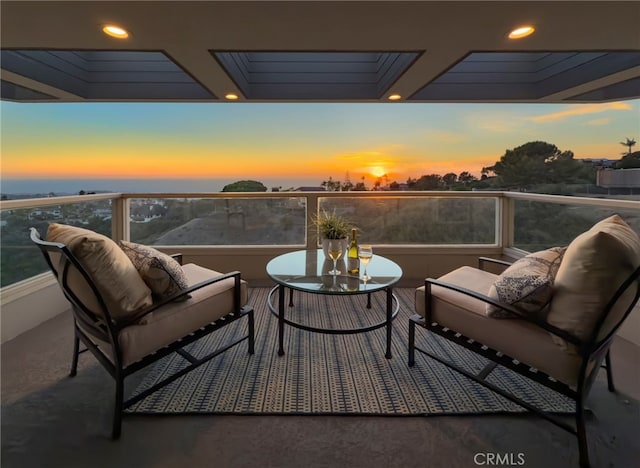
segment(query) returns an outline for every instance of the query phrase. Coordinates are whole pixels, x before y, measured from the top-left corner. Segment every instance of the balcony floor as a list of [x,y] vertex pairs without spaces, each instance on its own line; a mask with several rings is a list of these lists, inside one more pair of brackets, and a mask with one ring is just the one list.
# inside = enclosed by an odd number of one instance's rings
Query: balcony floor
[[[434,467],[473,467],[475,453],[512,454],[514,465],[518,462],[517,454],[524,454],[525,466],[547,468],[577,466],[577,441],[574,436],[533,415],[447,416],[422,417],[248,416],[131,416],[124,418],[122,439],[114,443],[109,438],[113,390],[112,379],[89,353],[81,356],[78,375],[72,379],[67,377],[71,354],[72,332],[71,314],[65,313],[2,345],[2,463],[3,467],[164,467],[329,467],[338,466],[375,468],[426,465]],[[613,346],[613,364],[618,393],[607,392],[603,371],[599,376],[586,405],[594,411],[586,418],[592,467],[635,467],[640,454],[637,436],[640,430],[640,347],[619,339]]]

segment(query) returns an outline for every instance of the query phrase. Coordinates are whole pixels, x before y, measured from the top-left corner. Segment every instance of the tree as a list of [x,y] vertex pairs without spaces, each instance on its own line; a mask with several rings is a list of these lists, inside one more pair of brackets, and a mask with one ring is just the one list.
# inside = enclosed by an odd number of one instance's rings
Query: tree
[[452,173],[448,173],[443,176],[442,175],[442,180],[445,185],[450,188],[455,184],[457,180],[457,176],[456,174],[451,172]]
[[628,147],[628,151],[625,153],[621,153],[624,155],[630,155],[632,152],[632,148],[636,143],[636,141],[627,137],[624,142],[620,142],[621,145]]
[[251,180],[242,180],[227,185],[223,188],[222,192],[266,192],[268,188],[260,182]]
[[340,191],[341,189],[341,183],[338,181],[334,181],[330,175],[328,181],[323,181],[321,184],[322,188],[323,187],[328,191]]
[[443,181],[441,176],[437,174],[430,174],[428,175],[424,175],[416,181],[414,189],[417,190],[437,190],[441,189],[443,185]]
[[583,173],[583,164],[575,159],[571,151],[560,151],[555,145],[540,141],[533,141],[507,151],[492,167],[483,168],[483,174],[490,172],[496,173],[499,186],[507,188],[516,188],[522,190],[526,189],[533,185],[545,183],[559,183],[576,182],[580,180]]
[[347,171],[346,173],[344,182],[342,184],[342,191],[352,191],[354,186],[350,179],[349,172]]
[[465,187],[466,186],[477,180],[477,177],[476,177],[467,171],[464,171],[459,174],[458,178],[458,182],[462,183]]
[[365,178],[363,175],[361,178],[361,182],[356,183],[353,188],[353,191],[366,191],[368,190],[365,184]]
[[637,152],[630,153],[622,157],[618,163],[616,164],[616,168],[619,169],[640,168],[640,151],[635,151]]
[[545,182],[558,183],[576,181],[577,172],[581,170],[584,165],[580,162],[575,160],[572,151],[566,151],[561,153],[558,153],[545,160],[546,173],[545,178]]

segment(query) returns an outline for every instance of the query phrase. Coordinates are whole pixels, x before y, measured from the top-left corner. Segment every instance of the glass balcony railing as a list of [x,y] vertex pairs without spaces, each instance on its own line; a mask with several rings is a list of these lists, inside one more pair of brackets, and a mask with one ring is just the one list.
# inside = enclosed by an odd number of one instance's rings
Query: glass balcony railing
[[620,215],[636,232],[640,232],[640,211],[636,209],[626,208],[622,206],[617,207],[579,204],[563,203],[515,199],[514,204],[514,232],[513,247],[526,251],[531,252],[557,246],[566,246],[577,236],[587,230],[597,222],[614,214]]
[[370,243],[400,245],[494,245],[498,244],[497,229],[498,197],[457,197],[453,196],[437,197],[427,195],[410,197],[359,197],[319,198],[320,209],[341,214],[351,221],[360,230],[360,237]]
[[[478,254],[501,254],[510,248],[531,251],[566,244],[596,222],[616,212],[640,233],[640,201],[586,198],[503,192],[281,192],[276,193],[224,194],[112,194],[4,201],[0,204],[1,246],[1,271],[0,286],[4,287],[47,271],[44,261],[29,241],[28,227],[37,227],[43,235],[49,223],[57,222],[81,226],[114,238],[158,246],[183,247],[194,255],[210,255],[206,249],[215,246],[217,255],[235,256],[234,249],[259,246],[261,259],[281,253],[283,248],[317,248],[316,232],[308,228],[318,210],[336,211],[358,227],[362,241],[392,248],[394,253],[408,258],[438,252],[462,252],[461,247],[471,256]],[[246,251],[243,256],[255,254]],[[256,267],[255,275],[261,274]]]
[[50,205],[36,205],[25,208],[7,209],[0,210],[0,288],[47,271],[48,268],[40,252],[34,247],[29,238],[29,227],[36,227],[43,237],[50,223],[60,223],[78,226],[112,237],[112,215],[111,200],[93,200],[85,202],[65,203]]
[[270,197],[266,196],[257,198],[192,198],[130,199],[130,241],[152,245],[221,245],[230,246],[253,245],[305,245],[306,233],[306,197]]

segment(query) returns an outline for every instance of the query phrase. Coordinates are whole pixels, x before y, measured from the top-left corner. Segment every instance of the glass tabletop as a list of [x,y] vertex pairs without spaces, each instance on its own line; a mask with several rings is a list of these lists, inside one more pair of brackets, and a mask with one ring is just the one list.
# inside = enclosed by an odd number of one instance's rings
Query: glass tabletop
[[268,276],[277,283],[297,290],[323,294],[353,294],[373,292],[387,288],[398,282],[402,276],[402,269],[395,262],[374,253],[371,261],[367,266],[367,273],[371,278],[366,282],[362,280],[362,266],[360,275],[348,274],[345,259],[340,259],[337,263],[337,269],[343,273],[335,276],[328,273],[333,267],[333,261],[325,256],[322,250],[302,250],[283,254],[269,261],[266,268]]

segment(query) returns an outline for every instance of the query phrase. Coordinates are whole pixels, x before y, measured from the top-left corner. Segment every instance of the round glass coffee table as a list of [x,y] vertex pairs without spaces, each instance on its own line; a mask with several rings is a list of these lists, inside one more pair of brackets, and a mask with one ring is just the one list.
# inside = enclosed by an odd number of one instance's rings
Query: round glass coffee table
[[[386,358],[392,358],[391,349],[392,323],[398,313],[400,305],[397,298],[393,293],[393,287],[402,277],[402,269],[394,262],[375,253],[371,262],[367,267],[367,274],[372,278],[366,282],[357,275],[347,274],[344,260],[338,261],[338,269],[343,273],[335,276],[327,273],[333,268],[333,262],[325,257],[323,250],[302,250],[283,254],[271,260],[266,267],[267,275],[278,284],[270,291],[267,301],[270,311],[278,320],[278,353],[281,357],[284,353],[283,338],[285,325],[312,332],[331,334],[348,334],[363,333],[386,327]],[[287,307],[285,307],[285,291],[289,289],[289,308],[294,308],[293,295],[294,290],[305,293],[337,296],[360,295],[367,294],[367,309],[372,309],[371,294],[383,290],[386,294],[386,308],[383,320],[376,320],[366,325],[347,328],[340,328],[329,326],[317,326],[287,318]],[[273,303],[277,292],[277,306]]]

